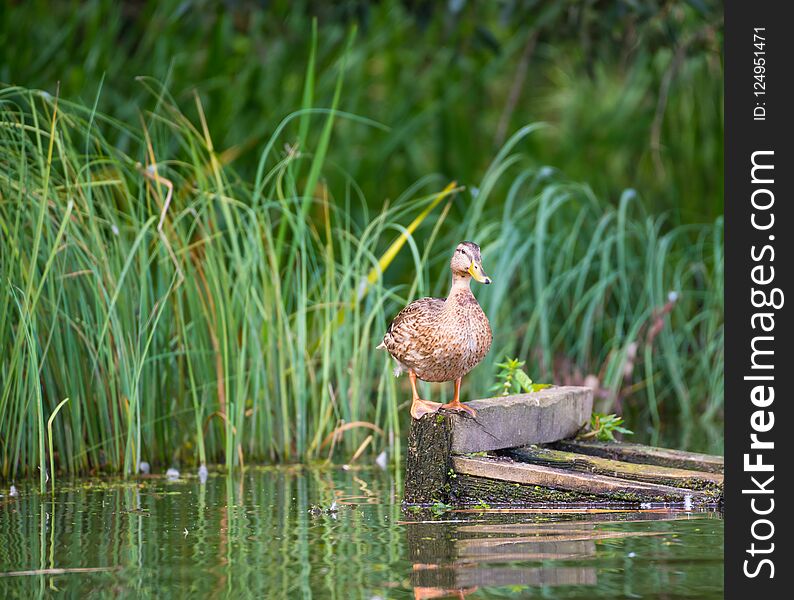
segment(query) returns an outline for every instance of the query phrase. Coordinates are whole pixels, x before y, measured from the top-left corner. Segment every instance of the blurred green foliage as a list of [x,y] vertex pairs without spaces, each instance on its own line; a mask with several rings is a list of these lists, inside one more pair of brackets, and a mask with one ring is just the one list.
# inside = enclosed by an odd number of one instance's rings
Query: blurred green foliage
[[270,137],[279,121],[301,104],[313,15],[319,21],[315,106],[330,106],[339,62],[350,27],[357,26],[359,32],[345,66],[345,90],[339,108],[390,126],[391,132],[341,122],[335,134],[332,177],[354,179],[374,205],[397,196],[418,179],[432,172],[469,184],[477,180],[511,132],[530,122],[547,121],[552,127],[526,143],[529,154],[538,165],[551,165],[615,202],[624,188],[637,188],[652,212],[670,211],[673,223],[711,220],[722,213],[723,180],[722,3],[711,0],[520,1],[378,2],[354,1],[332,2],[165,0],[58,2],[31,0],[7,7],[0,22],[0,82],[44,89],[85,103],[130,124],[157,104],[139,78],[148,77],[163,82],[189,116],[195,116],[193,90],[200,94],[216,148],[227,151],[244,177],[254,172],[258,148]]

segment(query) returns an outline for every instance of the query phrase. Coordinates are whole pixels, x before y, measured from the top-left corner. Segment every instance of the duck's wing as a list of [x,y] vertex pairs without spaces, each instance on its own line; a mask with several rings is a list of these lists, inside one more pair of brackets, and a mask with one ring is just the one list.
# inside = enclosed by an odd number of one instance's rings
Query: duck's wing
[[389,326],[380,346],[384,348],[399,361],[419,350],[423,340],[425,331],[433,322],[444,305],[445,299],[425,297],[416,300],[408,305],[397,314]]

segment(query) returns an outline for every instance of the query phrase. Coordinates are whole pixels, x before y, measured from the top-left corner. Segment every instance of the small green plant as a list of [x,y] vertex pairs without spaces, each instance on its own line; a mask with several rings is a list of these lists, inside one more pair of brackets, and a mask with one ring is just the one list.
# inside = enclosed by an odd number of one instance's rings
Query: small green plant
[[489,504],[483,500],[480,499],[476,505],[474,507],[475,509],[482,510],[488,510],[491,508]]
[[504,362],[495,364],[498,370],[497,377],[500,381],[493,386],[492,390],[498,392],[503,396],[521,392],[528,393],[534,392],[551,386],[548,384],[544,384],[534,383],[523,369],[526,361],[520,361],[516,358],[506,357]]
[[451,506],[441,501],[436,501],[430,508],[432,513],[436,516],[440,516],[447,512],[451,509]]
[[580,436],[583,439],[594,438],[600,441],[615,441],[614,433],[617,432],[626,435],[633,435],[633,431],[623,427],[624,422],[623,418],[614,414],[593,413],[590,422],[590,431]]

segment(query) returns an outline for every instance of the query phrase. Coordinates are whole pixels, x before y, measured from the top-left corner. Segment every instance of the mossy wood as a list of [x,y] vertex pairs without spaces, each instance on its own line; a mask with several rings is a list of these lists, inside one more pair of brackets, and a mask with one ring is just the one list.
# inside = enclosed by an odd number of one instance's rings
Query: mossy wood
[[649,446],[633,443],[564,439],[551,446],[560,450],[601,457],[631,463],[653,465],[722,474],[724,470],[724,460],[722,456],[717,456]]
[[722,474],[648,464],[631,463],[595,456],[591,456],[547,448],[531,447],[508,449],[506,455],[520,462],[573,471],[600,475],[694,490],[722,491],[724,478]]
[[[462,474],[526,487],[537,488],[538,497],[546,496],[545,502],[602,502],[607,501],[623,503],[681,503],[690,502],[697,505],[713,504],[719,500],[720,490],[695,490],[661,484],[630,480],[621,478],[574,471],[514,461],[505,457],[453,457],[453,468],[456,475]],[[498,497],[494,495],[493,502],[509,503],[510,497],[498,502]]]
[[404,490],[405,502],[413,504],[431,504],[437,502],[445,502],[449,496],[449,474],[451,467],[451,448],[452,420],[449,413],[440,412],[436,414],[427,414],[418,421],[412,419],[412,425],[409,434],[406,464],[406,474]]
[[[550,422],[566,422],[567,435],[573,435],[580,425],[570,425],[570,415],[581,413],[581,399],[592,399],[589,389],[578,393],[576,388],[560,388],[559,402],[549,401],[548,395],[541,405],[530,393],[506,398],[504,418],[511,423],[497,427],[498,407],[494,399],[489,401],[488,425],[492,429],[510,433],[511,439],[520,440],[514,447],[505,446],[496,453],[491,452],[494,438],[486,432],[482,436],[485,448],[464,453],[456,452],[455,438],[466,439],[467,449],[476,436],[471,433],[483,424],[479,416],[473,420],[443,410],[412,422],[409,438],[405,485],[405,503],[417,505],[429,505],[439,502],[458,505],[511,505],[580,503],[611,504],[676,503],[699,506],[720,504],[723,491],[722,458],[631,444],[614,444],[568,440],[543,440],[555,443],[553,448],[528,446],[539,442],[526,441],[527,431],[538,432],[537,426],[525,427],[514,418],[521,413],[521,402],[527,402],[535,410],[542,405]],[[580,445],[587,451],[578,452],[569,449]],[[625,453],[631,460],[616,460]],[[647,455],[651,458],[644,465],[641,458]],[[508,435],[499,435],[503,442]],[[562,414],[564,419],[554,418]]]

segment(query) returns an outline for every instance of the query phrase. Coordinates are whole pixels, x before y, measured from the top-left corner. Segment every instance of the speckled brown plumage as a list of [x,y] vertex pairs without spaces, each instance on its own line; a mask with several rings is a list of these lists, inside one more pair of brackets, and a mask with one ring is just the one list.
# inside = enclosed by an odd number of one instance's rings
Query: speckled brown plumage
[[421,298],[409,304],[392,321],[379,347],[383,347],[395,358],[402,369],[414,372],[419,379],[431,382],[445,382],[459,379],[469,372],[485,357],[491,346],[492,334],[489,321],[470,289],[472,274],[485,284],[491,281],[482,270],[479,246],[470,242],[463,242],[457,248],[450,264],[453,275],[453,283],[448,298]]

